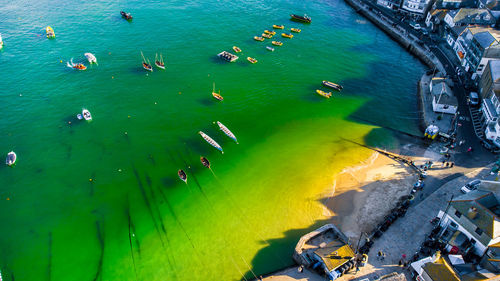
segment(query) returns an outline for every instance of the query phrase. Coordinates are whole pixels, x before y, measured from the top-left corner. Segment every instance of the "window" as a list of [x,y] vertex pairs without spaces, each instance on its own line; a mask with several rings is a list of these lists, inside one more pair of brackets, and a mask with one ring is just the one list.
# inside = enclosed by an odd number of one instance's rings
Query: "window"
[[459,211],[456,211],[455,213],[455,217],[456,215],[459,219],[462,215]]
[[479,235],[480,235],[484,232],[479,228],[476,228],[475,232]]
[[452,222],[450,224],[451,227],[456,229],[457,227],[458,229],[458,225],[456,223]]

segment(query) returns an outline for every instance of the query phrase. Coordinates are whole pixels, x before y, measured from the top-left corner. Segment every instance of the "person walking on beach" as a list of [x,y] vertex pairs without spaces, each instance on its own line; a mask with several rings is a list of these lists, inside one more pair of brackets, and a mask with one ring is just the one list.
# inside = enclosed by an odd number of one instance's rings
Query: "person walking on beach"
[[454,165],[454,162],[451,162],[450,167],[451,169]]

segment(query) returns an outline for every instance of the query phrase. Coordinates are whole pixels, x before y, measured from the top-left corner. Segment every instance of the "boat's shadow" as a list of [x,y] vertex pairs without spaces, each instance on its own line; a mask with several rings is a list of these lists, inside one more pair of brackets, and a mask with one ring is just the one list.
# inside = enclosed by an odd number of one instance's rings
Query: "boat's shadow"
[[130,72],[135,75],[139,75],[150,76],[148,75],[155,73],[153,72],[149,72],[144,69],[145,68],[138,66],[140,67],[132,67],[130,68]]
[[214,99],[216,98],[203,97],[205,98],[198,99],[198,101],[201,105],[206,106],[214,106],[218,103],[220,103],[221,102]]

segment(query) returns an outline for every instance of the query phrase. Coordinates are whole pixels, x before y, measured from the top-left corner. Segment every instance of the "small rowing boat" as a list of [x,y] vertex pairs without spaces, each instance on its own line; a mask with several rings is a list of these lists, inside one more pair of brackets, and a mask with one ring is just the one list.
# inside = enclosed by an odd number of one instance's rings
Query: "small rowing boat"
[[218,94],[217,92],[216,94],[215,89],[215,83],[213,83],[213,87],[212,96],[216,99],[220,101],[223,101],[223,97],[220,94],[220,89]]
[[281,35],[283,36],[281,37],[290,38],[290,39],[294,37],[293,36],[292,34],[282,33]]
[[120,12],[120,13],[122,17],[128,21],[132,20],[133,18],[130,13],[127,13],[123,11]]
[[199,131],[199,133],[203,138],[203,139],[215,148],[222,152],[223,154],[223,150],[221,146],[215,141],[207,135],[201,131]]
[[263,37],[258,36],[254,36],[254,40],[258,41],[262,41],[261,42],[265,40]]
[[53,29],[49,26],[46,27],[46,32],[47,38],[55,38],[55,33]]
[[257,60],[251,57],[247,57],[247,59],[250,63],[254,64],[258,62]]
[[143,68],[148,71],[152,72],[153,70],[152,66],[149,61],[148,59],[147,61],[143,54],[141,50],[141,55],[143,60],[142,63]]
[[222,131],[230,138],[232,139],[238,144],[237,138],[235,136],[226,126],[221,123],[221,122],[218,121],[216,122],[220,129]]
[[186,183],[187,183],[187,174],[181,169],[179,170],[178,171],[178,175],[180,179]]
[[338,91],[342,90],[343,88],[344,87],[340,85],[329,81],[323,80],[322,83],[324,86],[332,88]]
[[315,91],[320,95],[324,97],[329,98],[332,96],[332,93],[330,92],[327,93],[323,91],[318,89],[318,90]]
[[15,152],[12,151],[8,153],[6,159],[6,165],[11,166],[13,166],[15,163],[17,159],[17,156]]
[[272,41],[272,44],[276,46],[281,46],[284,44],[282,42],[278,41]]
[[162,57],[162,54],[160,54],[160,58],[159,60],[156,53],[155,56],[155,64],[158,68],[165,69],[165,65]]
[[205,167],[210,169],[210,163],[208,159],[204,157],[200,157],[200,160],[203,166],[205,166]]
[[238,53],[242,51],[239,47],[235,46],[232,47],[235,52]]
[[284,29],[284,25],[273,25],[273,28],[276,29]]
[[95,56],[91,53],[85,53],[84,55],[87,59],[90,64],[95,63],[97,64],[97,60]]
[[263,32],[262,37],[269,39],[270,39],[274,36],[264,33]]
[[301,31],[301,29],[295,28],[291,28],[291,32],[300,33]]
[[272,52],[275,50],[273,47],[267,46],[266,45],[266,49]]
[[86,70],[87,67],[81,63],[76,63],[78,64],[73,63],[73,62],[71,58],[70,62],[67,62],[67,67],[72,68],[78,70]]
[[306,23],[311,23],[311,21],[312,21],[310,17],[304,14],[304,16],[296,15],[297,14],[292,14],[290,15],[292,20]]
[[84,107],[82,110],[82,114],[83,118],[87,121],[91,121],[92,119],[91,113],[86,109]]
[[2,38],[1,33],[0,35],[0,49],[2,49],[4,44]]
[[274,31],[264,30],[264,33],[271,35],[275,35],[277,33]]

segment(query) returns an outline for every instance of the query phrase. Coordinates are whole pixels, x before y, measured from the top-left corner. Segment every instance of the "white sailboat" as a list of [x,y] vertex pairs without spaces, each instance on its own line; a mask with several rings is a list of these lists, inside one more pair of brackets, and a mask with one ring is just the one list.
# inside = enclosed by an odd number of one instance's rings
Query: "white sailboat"
[[165,69],[165,65],[163,59],[162,54],[160,54],[160,58],[159,60],[157,54],[155,54],[155,64],[158,68]]
[[218,121],[216,122],[220,129],[222,131],[230,138],[232,139],[238,144],[237,138],[235,136],[226,126],[221,123],[221,122]]
[[201,131],[199,131],[199,133],[204,139],[207,142],[215,148],[224,153],[222,147],[215,141],[210,137]]

